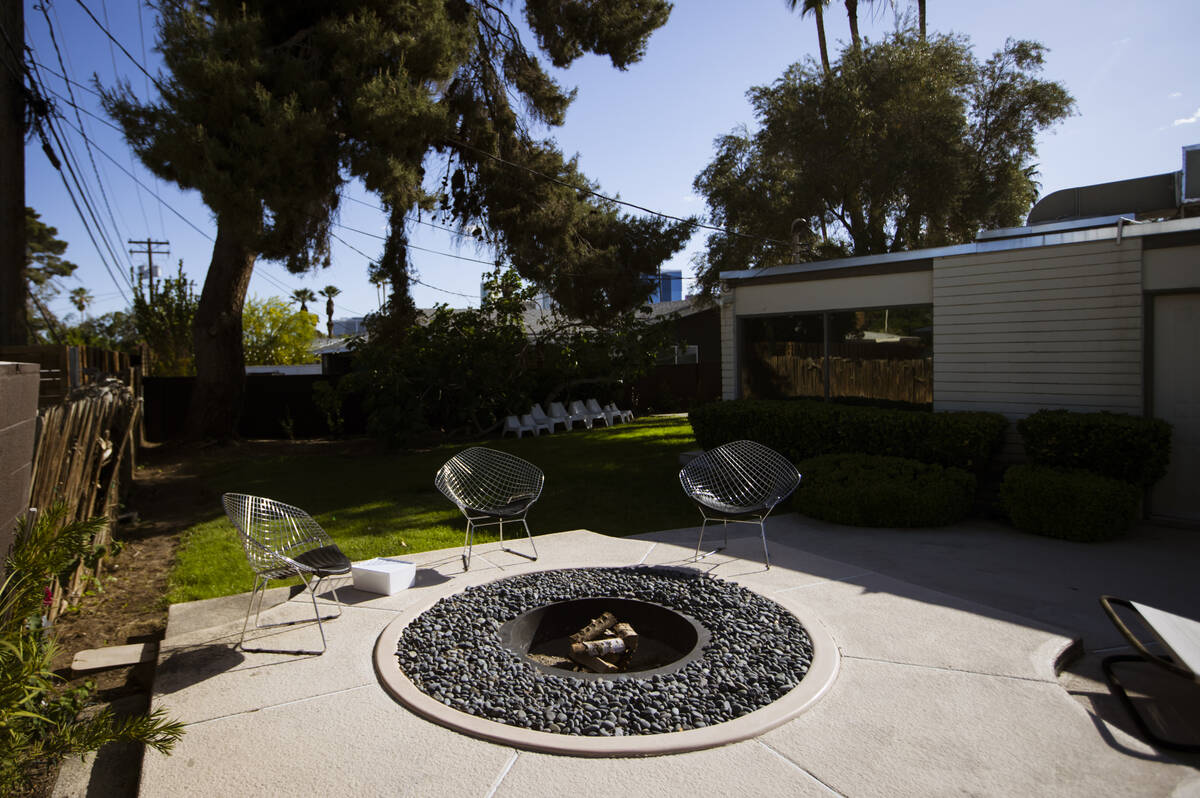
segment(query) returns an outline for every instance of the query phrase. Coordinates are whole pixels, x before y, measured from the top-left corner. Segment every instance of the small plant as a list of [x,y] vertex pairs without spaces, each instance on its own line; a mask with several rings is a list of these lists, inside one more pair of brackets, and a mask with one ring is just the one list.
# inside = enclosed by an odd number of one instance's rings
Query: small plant
[[1036,534],[1078,541],[1100,541],[1116,538],[1128,530],[1136,517],[1140,500],[1140,492],[1137,485],[1086,471],[1025,464],[1011,467],[1006,471],[1000,493],[1001,505],[1017,528]]
[[811,458],[797,464],[803,478],[793,500],[796,509],[809,516],[847,525],[874,527],[919,527],[945,525],[963,519],[972,507],[976,486],[975,476],[961,469],[928,464],[905,458],[856,454],[836,454]]
[[162,711],[126,718],[116,718],[108,708],[84,714],[92,688],[89,684],[68,689],[50,667],[56,649],[44,621],[43,613],[49,586],[56,578],[61,581],[90,550],[90,542],[105,523],[103,517],[68,523],[66,506],[59,503],[32,521],[27,517],[18,524],[13,545],[6,562],[6,577],[0,587],[0,795],[16,794],[28,787],[28,771],[37,764],[54,763],[70,755],[80,755],[113,741],[137,741],[167,754],[182,734],[182,724],[167,720]]

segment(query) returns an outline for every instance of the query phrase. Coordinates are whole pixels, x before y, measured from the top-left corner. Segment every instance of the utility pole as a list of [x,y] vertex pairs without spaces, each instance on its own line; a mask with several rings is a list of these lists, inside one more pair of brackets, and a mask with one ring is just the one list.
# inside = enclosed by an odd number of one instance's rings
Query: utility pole
[[[150,301],[154,300],[155,293],[154,286],[154,274],[153,255],[169,256],[169,241],[153,241],[149,237],[144,240],[127,240],[127,243],[132,244],[143,245],[144,249],[129,249],[130,255],[145,255],[147,259],[146,274],[149,281],[149,291]],[[157,251],[154,247],[167,247],[166,251]],[[138,278],[139,290],[141,286],[141,277],[139,274]]]
[[0,0],[0,123],[0,345],[20,346],[28,342],[25,275],[25,188],[24,121],[25,115],[23,45],[23,0]]

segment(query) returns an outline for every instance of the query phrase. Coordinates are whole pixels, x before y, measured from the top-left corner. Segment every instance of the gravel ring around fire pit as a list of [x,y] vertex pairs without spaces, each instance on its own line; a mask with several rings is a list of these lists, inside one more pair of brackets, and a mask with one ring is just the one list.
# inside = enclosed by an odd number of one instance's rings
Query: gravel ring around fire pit
[[[634,567],[569,569],[525,574],[466,589],[439,601],[409,623],[398,639],[396,654],[401,671],[421,692],[454,709],[501,724],[556,734],[605,737],[660,734],[705,728],[741,717],[776,701],[801,683],[812,662],[813,646],[807,630],[788,610],[748,589],[693,570],[638,566]],[[586,680],[544,673],[502,646],[496,632],[503,623],[530,610],[556,602],[593,597],[622,597],[657,603],[695,618],[708,629],[712,638],[700,657],[675,673],[639,678],[634,673],[617,679]]]

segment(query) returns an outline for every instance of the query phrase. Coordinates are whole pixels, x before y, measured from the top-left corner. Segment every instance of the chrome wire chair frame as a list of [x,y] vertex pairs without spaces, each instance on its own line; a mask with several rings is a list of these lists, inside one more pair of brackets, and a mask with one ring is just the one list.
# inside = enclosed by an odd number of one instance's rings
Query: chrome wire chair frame
[[[323,654],[327,647],[322,621],[341,617],[342,606],[336,588],[330,584],[337,613],[322,616],[316,598],[320,585],[326,578],[348,574],[352,565],[329,536],[304,510],[271,499],[228,492],[221,497],[225,512],[238,531],[246,556],[256,577],[238,647],[247,652],[310,654]],[[244,647],[251,611],[255,616],[255,629],[294,625],[308,621],[288,621],[264,624],[259,621],[267,583],[272,579],[286,579],[294,576],[299,577],[310,596],[322,642],[321,650],[291,650]]]
[[[544,473],[531,463],[508,453],[481,447],[472,447],[455,455],[440,468],[435,477],[435,485],[441,493],[458,507],[467,520],[462,558],[464,571],[469,570],[475,531],[477,527],[499,525],[501,550],[535,561],[538,555],[526,518],[529,508],[539,499],[544,483]],[[504,525],[518,522],[524,527],[533,555],[517,551],[504,546]]]
[[[692,460],[678,474],[684,493],[697,505],[703,519],[695,556],[696,561],[722,550],[728,546],[728,523],[758,524],[762,540],[765,568],[770,567],[765,528],[765,521],[775,507],[792,493],[800,483],[800,475],[795,466],[780,454],[754,441],[740,440],[719,446]],[[724,531],[724,544],[717,549],[700,554],[707,525],[711,521],[722,521]]]

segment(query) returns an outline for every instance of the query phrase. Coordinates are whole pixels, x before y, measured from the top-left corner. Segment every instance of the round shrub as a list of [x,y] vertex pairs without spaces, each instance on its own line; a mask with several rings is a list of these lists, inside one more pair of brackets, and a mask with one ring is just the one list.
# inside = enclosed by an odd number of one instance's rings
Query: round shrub
[[1031,533],[1077,541],[1097,541],[1113,539],[1128,530],[1136,516],[1141,496],[1138,487],[1130,483],[1082,470],[1061,469],[1038,465],[1026,464],[1009,467],[1005,473],[1000,492],[1000,502],[1015,527]]
[[945,525],[963,519],[972,507],[976,486],[975,476],[961,469],[928,464],[906,458],[856,454],[831,454],[804,460],[797,465],[803,477],[794,500],[795,509],[809,516],[846,525],[877,527],[916,527]]

